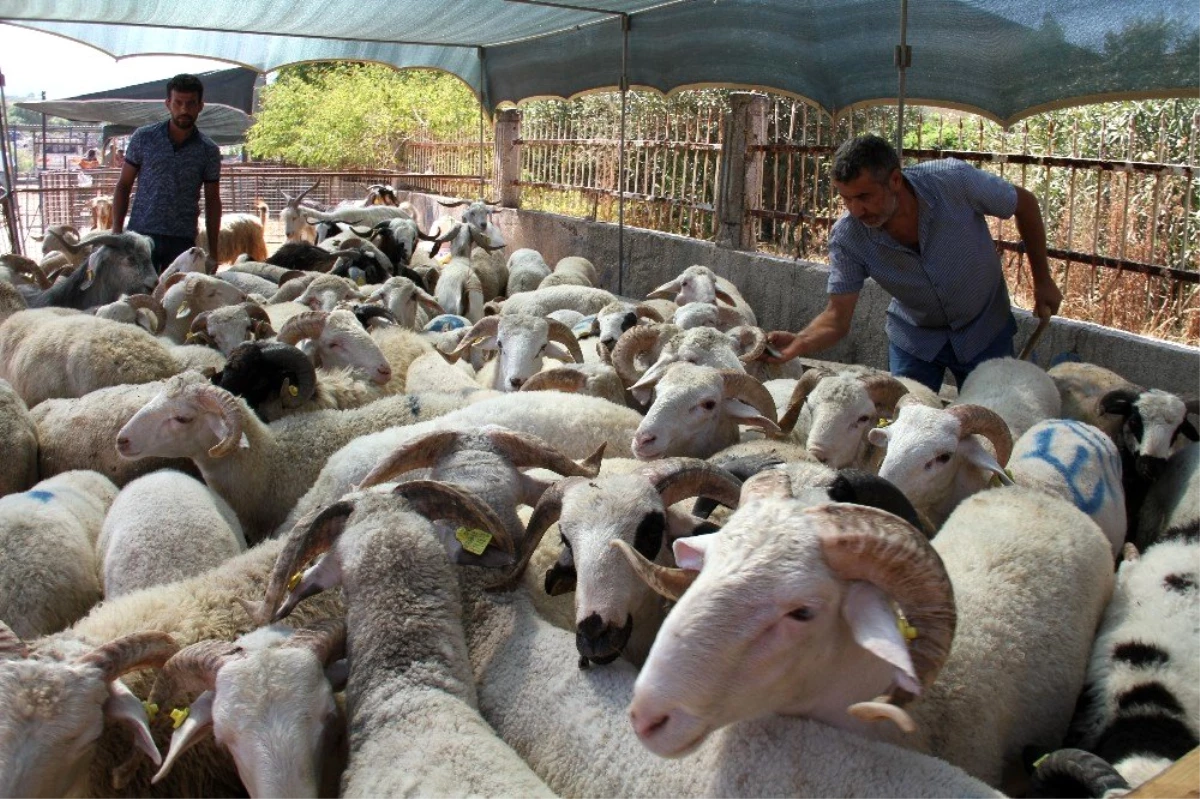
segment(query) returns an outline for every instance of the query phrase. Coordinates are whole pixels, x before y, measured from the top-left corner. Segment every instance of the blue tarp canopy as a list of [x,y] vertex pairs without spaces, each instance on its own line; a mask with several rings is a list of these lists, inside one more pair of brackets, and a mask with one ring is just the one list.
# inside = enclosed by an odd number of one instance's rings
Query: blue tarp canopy
[[[159,80],[56,100],[16,102],[17,107],[70,120],[104,123],[102,140],[130,134],[138,127],[167,119],[168,114],[164,104],[166,84],[170,75]],[[244,141],[246,132],[252,123],[254,85],[258,75],[256,71],[240,67],[234,69],[205,72],[200,75],[205,89],[205,104],[197,123],[209,137],[219,144],[235,144]]]
[[[457,75],[481,96],[487,109],[536,97],[570,97],[587,91],[616,89],[621,81],[625,28],[628,36],[627,77],[632,87],[668,92],[686,87],[717,86],[759,88],[805,98],[836,115],[858,105],[894,101],[899,90],[893,52],[899,42],[900,0],[363,0],[327,0],[317,3],[280,3],[275,0],[125,0],[0,0],[0,20],[82,41],[112,55],[177,54],[220,59],[265,73],[289,64],[339,59],[438,69]],[[912,0],[906,21],[913,62],[907,72],[907,102],[967,109],[1006,124],[1043,110],[1104,100],[1198,95],[1200,88],[1200,18],[1195,0]]]

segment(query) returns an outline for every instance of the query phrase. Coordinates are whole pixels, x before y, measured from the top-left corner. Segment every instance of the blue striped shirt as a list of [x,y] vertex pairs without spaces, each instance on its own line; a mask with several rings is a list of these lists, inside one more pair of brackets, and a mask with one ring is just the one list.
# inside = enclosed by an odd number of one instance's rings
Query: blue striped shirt
[[221,151],[212,140],[197,129],[177,147],[168,134],[169,120],[137,128],[131,138],[125,154],[126,161],[138,167],[137,189],[127,227],[139,233],[194,238],[198,232],[199,194],[202,183],[220,181]]
[[1010,218],[1016,210],[1017,194],[1013,184],[954,158],[922,163],[904,170],[904,175],[917,197],[920,252],[896,242],[883,228],[871,229],[846,213],[834,224],[829,241],[831,267],[827,286],[828,294],[858,293],[869,276],[892,296],[887,313],[886,332],[892,344],[922,360],[932,361],[949,341],[959,362],[969,362],[1001,334],[1011,318],[1011,304],[1000,261],[985,216]]

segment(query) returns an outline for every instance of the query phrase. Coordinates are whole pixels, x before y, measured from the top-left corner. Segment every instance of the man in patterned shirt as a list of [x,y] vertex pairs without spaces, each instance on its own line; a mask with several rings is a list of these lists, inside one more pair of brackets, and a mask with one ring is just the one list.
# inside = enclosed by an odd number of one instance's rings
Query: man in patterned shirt
[[170,115],[167,120],[138,128],[133,134],[125,153],[125,160],[113,197],[113,233],[123,232],[133,182],[138,181],[138,190],[129,219],[128,229],[151,237],[153,244],[152,261],[160,274],[176,257],[196,244],[200,187],[204,187],[206,230],[209,257],[208,272],[214,272],[221,213],[221,202],[219,188],[221,155],[218,146],[196,128],[195,123],[203,107],[203,85],[195,75],[180,74],[168,81],[166,107]]
[[835,224],[829,238],[830,264],[827,307],[800,332],[773,331],[767,340],[782,353],[777,362],[824,350],[847,335],[860,290],[869,276],[892,296],[887,315],[890,372],[915,379],[936,391],[941,387],[945,369],[949,367],[958,384],[983,360],[1012,355],[1016,328],[1001,263],[984,216],[1014,217],[1030,263],[1037,316],[1047,318],[1058,311],[1063,298],[1048,269],[1044,223],[1034,194],[953,158],[927,162],[902,170],[896,152],[885,139],[867,134],[846,142],[836,152],[832,180],[848,210]]

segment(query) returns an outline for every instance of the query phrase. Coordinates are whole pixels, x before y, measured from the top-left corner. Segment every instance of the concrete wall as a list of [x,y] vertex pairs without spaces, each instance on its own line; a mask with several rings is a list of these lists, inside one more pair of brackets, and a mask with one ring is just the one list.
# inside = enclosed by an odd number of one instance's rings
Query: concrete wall
[[[509,245],[508,253],[525,246],[538,250],[552,267],[562,256],[579,255],[589,258],[599,270],[604,288],[628,297],[640,298],[693,264],[704,264],[739,287],[764,329],[798,330],[826,306],[826,265],[716,247],[711,243],[647,230],[626,228],[624,234],[625,274],[618,276],[618,226],[538,212],[503,209],[494,216]],[[1033,355],[1036,362],[1047,367],[1052,357],[1063,352],[1074,352],[1084,360],[1108,367],[1135,383],[1190,396],[1200,394],[1200,349],[1168,343],[1084,322],[1055,318]],[[849,337],[817,357],[887,369],[887,340],[883,328],[889,296],[870,280],[860,296]],[[423,229],[435,218],[446,213],[431,196],[412,194],[409,198],[421,213]],[[1032,331],[1035,324],[1029,313],[1015,308],[1020,329],[1016,339],[1018,350]]]

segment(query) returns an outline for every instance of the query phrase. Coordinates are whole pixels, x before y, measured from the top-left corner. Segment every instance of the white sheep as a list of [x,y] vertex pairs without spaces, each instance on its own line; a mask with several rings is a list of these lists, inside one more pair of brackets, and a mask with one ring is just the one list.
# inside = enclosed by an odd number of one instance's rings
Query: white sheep
[[1031,427],[1042,420],[1059,417],[1062,409],[1060,396],[1053,380],[1042,368],[1031,362],[1012,358],[994,358],[979,364],[963,382],[955,402],[959,404],[974,404],[992,409],[1008,424],[1013,440],[1017,439]]
[[195,315],[227,305],[238,305],[247,301],[246,294],[230,283],[202,273],[188,272],[180,273],[161,281],[154,291],[154,295],[161,303],[166,313],[167,321],[162,337],[179,344],[185,343]]
[[158,783],[170,773],[183,754],[210,735],[218,745],[232,754],[242,781],[251,797],[331,795],[321,787],[335,787],[340,764],[336,744],[344,735],[344,718],[334,699],[326,668],[344,656],[345,622],[331,618],[297,631],[279,624],[253,630],[231,642],[221,639],[200,641],[180,650],[166,662],[150,696],[151,704],[164,709],[185,692],[200,692],[187,708],[187,716],[172,734],[169,749],[152,781]]
[[1141,556],[1130,546],[1118,570],[1115,592],[1097,632],[1070,744],[1095,753],[1115,767],[1134,789],[1200,745],[1200,606],[1196,596],[1200,580],[1200,544],[1178,540],[1154,544]]
[[499,316],[490,316],[477,321],[463,337],[459,345],[452,354],[458,356],[469,354],[473,347],[485,351],[498,351],[497,356],[484,365],[478,376],[480,383],[486,387],[505,392],[520,390],[523,384],[543,368],[544,358],[568,361],[583,362],[583,355],[577,339],[565,325],[552,319],[522,314],[507,314]]
[[1070,502],[1094,520],[1109,540],[1115,561],[1126,539],[1126,515],[1124,490],[1121,480],[1121,460],[1115,444],[1099,428],[1080,422],[1063,419],[1050,419],[1034,425],[1015,441],[1008,466],[1011,477],[1015,484],[1053,493]]
[[590,334],[599,338],[600,344],[611,354],[618,341],[627,330],[640,324],[654,322],[660,323],[664,320],[658,311],[646,303],[635,303],[624,301],[616,301],[605,306],[595,313]]
[[464,256],[455,256],[443,267],[435,289],[435,296],[438,302],[447,313],[465,316],[472,322],[478,321],[484,314],[484,292],[479,276],[472,267],[470,259]]
[[268,425],[261,421],[244,402],[216,386],[188,385],[172,379],[160,393],[132,417],[119,432],[115,441],[120,456],[133,459],[151,456],[191,458],[205,480],[236,512],[248,543],[253,544],[272,534],[319,474],[327,456],[353,439],[373,432],[441,415],[461,403],[455,398],[432,395],[420,397],[402,395],[383,399],[359,409],[318,411],[288,417]]
[[[16,796],[112,795],[115,786],[126,795],[215,796],[239,795],[245,791],[231,756],[208,741],[197,745],[152,794],[150,780],[154,773],[141,758],[131,760],[130,727],[135,733],[132,743],[156,765],[160,758],[156,741],[165,744],[171,733],[171,720],[165,707],[149,727],[142,701],[149,697],[154,674],[143,669],[160,666],[179,648],[206,639],[232,640],[258,626],[235,599],[261,594],[284,542],[273,539],[197,577],[141,591],[99,605],[67,631],[25,643],[0,624],[0,793]],[[313,598],[291,617],[298,626],[344,612],[340,597],[333,593]],[[43,707],[46,713],[30,717],[28,707]]]
[[160,380],[178,373],[181,367],[163,344],[141,328],[62,309],[39,309],[17,312],[0,325],[0,378],[7,379],[30,408],[49,398],[78,397],[103,387]]
[[[1070,504],[1038,491],[1014,488],[979,494],[963,502],[930,545],[919,531],[889,513],[850,504],[808,505],[793,497],[787,474],[770,469],[745,482],[739,507],[719,533],[677,540],[674,549],[680,571],[674,591],[682,596],[667,619],[636,682],[629,716],[642,742],[656,753],[674,757],[691,750],[715,728],[772,712],[809,717],[868,736],[899,741],[944,759],[1007,793],[1023,791],[1022,751],[1032,743],[1055,746],[1066,733],[1086,665],[1092,634],[1112,591],[1111,554],[1106,540],[1094,523]],[[908,737],[877,721],[893,721]]]
[[284,231],[286,241],[300,241],[315,243],[316,239],[316,232],[312,225],[307,222],[301,209],[301,205],[306,195],[320,184],[320,178],[309,187],[294,197],[281,190],[285,200],[285,207],[279,212],[279,218]]
[[108,509],[96,546],[104,595],[107,600],[145,588],[194,576],[220,564],[245,550],[246,544],[238,518],[225,501],[195,478],[173,470],[159,470],[134,480],[122,488]]
[[162,305],[152,295],[141,294],[124,296],[114,302],[95,308],[94,316],[137,326],[154,335],[164,331],[166,322],[166,312]]
[[424,325],[419,323],[419,312],[424,310],[430,319],[445,313],[438,301],[407,277],[396,276],[389,279],[374,289],[366,301],[372,303],[378,303],[389,310],[396,318],[399,325],[406,328],[418,330]]
[[[274,619],[286,614],[307,594],[340,585],[345,596],[348,658],[347,703],[351,755],[341,783],[342,796],[447,795],[514,796],[553,796],[552,792],[493,731],[479,714],[462,621],[463,612],[457,582],[430,519],[444,519],[458,527],[489,530],[503,539],[504,524],[471,495],[441,482],[421,481],[397,487],[395,495],[373,492],[351,493],[295,531],[277,565],[263,607]],[[319,566],[309,570],[290,593],[285,585],[288,577],[323,552]]]
[[5,453],[3,462],[0,466],[0,497],[30,488],[38,479],[38,453],[39,449],[37,428],[25,404],[7,381],[0,379],[0,449]]
[[632,450],[636,458],[644,460],[675,455],[704,458],[737,441],[739,425],[747,425],[773,433],[779,433],[773,400],[760,383],[742,372],[726,371],[681,362],[670,365],[654,386],[654,400],[637,430],[632,443]]
[[581,394],[601,398],[620,406],[627,406],[626,393],[622,382],[613,367],[600,363],[583,363],[581,364],[568,364],[540,371],[522,384],[520,391],[539,391],[550,390]]
[[263,307],[252,302],[247,302],[232,306],[222,306],[210,311],[204,311],[194,316],[187,336],[189,344],[206,344],[212,346],[227,359],[236,347],[246,341],[252,341],[263,338],[270,338],[276,335],[267,313]]
[[[255,214],[222,214],[218,236],[218,252],[212,255],[218,263],[232,263],[240,254],[248,254],[253,261],[264,261],[268,254],[264,236],[263,223]],[[207,246],[208,241],[205,226],[201,223],[196,239],[196,246],[200,247]]]
[[374,338],[365,331],[352,312],[343,309],[330,312],[312,311],[293,316],[279,331],[276,340],[281,343],[297,346],[308,354],[315,366],[330,369],[353,369],[361,379],[383,386],[392,379],[393,372],[390,364]]
[[552,273],[540,252],[527,248],[521,248],[511,253],[507,261],[508,277],[506,295],[510,297],[514,294],[536,290],[543,279]]
[[29,638],[58,631],[85,615],[101,597],[94,547],[107,511],[117,494],[117,487],[99,473],[81,470],[63,473],[41,481],[28,491],[0,497],[0,548],[5,553],[0,568],[0,618],[21,637]]
[[694,265],[684,270],[679,276],[648,293],[647,298],[671,299],[681,306],[694,302],[702,302],[716,305],[720,301],[737,310],[743,319],[743,324],[757,326],[757,321],[754,312],[733,283],[717,275],[708,266]]
[[500,312],[504,314],[523,313],[539,316],[544,316],[557,310],[570,309],[586,315],[597,314],[602,308],[618,300],[616,296],[606,290],[581,286],[555,286],[511,296],[500,305]]
[[[358,437],[330,455],[316,480],[290,513],[284,529],[290,529],[298,519],[333,502],[360,482],[381,459],[407,441],[434,430],[495,424],[517,432],[527,432],[555,442],[555,447],[570,459],[587,458],[604,442],[606,454],[616,457],[629,457],[631,439],[641,417],[634,411],[594,397],[565,395],[554,392],[518,392],[485,397],[433,420]],[[444,402],[452,399],[452,395],[428,395],[421,395],[424,402],[440,396]]]
[[988,487],[994,477],[1004,483],[1012,483],[1003,470],[1011,455],[1012,441],[1008,425],[995,412],[981,406],[961,404],[943,410],[915,404],[901,404],[895,421],[884,427],[876,427],[868,432],[868,442],[886,451],[877,474],[896,485],[935,526],[940,526],[958,504],[967,497]]

